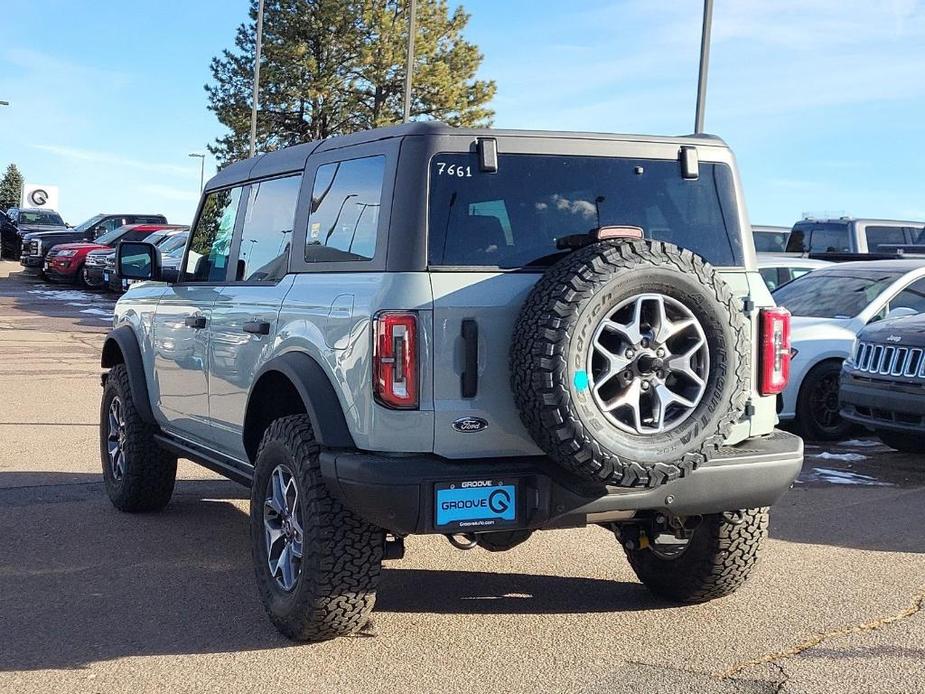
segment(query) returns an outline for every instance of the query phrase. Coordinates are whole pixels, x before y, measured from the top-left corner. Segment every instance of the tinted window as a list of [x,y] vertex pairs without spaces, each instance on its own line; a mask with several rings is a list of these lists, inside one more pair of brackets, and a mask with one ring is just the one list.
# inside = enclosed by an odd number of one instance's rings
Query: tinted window
[[280,280],[287,270],[297,198],[302,177],[297,175],[284,178],[265,181],[251,185],[242,234],[236,276],[237,280]]
[[759,270],[760,274],[768,288],[773,291],[776,288],[782,283],[779,277],[779,270],[776,268],[763,268]]
[[803,253],[808,251],[808,244],[812,229],[812,225],[797,223],[792,229],[787,242],[786,251],[793,253]]
[[847,225],[841,224],[818,224],[813,228],[810,244],[810,252],[846,252],[850,251]]
[[102,219],[103,219],[103,215],[96,215],[76,226],[74,229],[75,232],[84,232],[91,228],[95,224]]
[[95,242],[104,245],[108,245],[120,239],[120,237],[126,232],[120,227],[107,231],[97,236]]
[[884,245],[900,245],[908,243],[905,231],[903,227],[880,226],[868,226],[866,229],[866,235],[869,251],[877,251],[879,246]]
[[117,241],[141,241],[143,240],[150,241],[150,232],[131,230],[120,237]]
[[890,310],[897,308],[909,308],[914,310],[918,313],[925,312],[925,279],[921,279],[914,282],[897,294],[889,303]]
[[753,236],[756,249],[757,252],[783,252],[786,248],[789,232],[764,232],[754,232]]
[[239,187],[231,189],[213,192],[207,195],[200,216],[191,232],[192,237],[183,273],[183,281],[218,282],[225,281],[226,277],[228,260],[241,191]]
[[127,218],[121,217],[109,217],[102,221],[93,228],[94,235],[98,238],[102,235],[114,230],[128,223]]
[[132,223],[155,224],[161,224],[166,223],[165,217],[161,215],[134,215],[131,217]]
[[39,225],[65,225],[62,219],[57,213],[41,211],[21,211],[19,217],[19,223],[26,225],[32,224]]
[[310,262],[368,260],[373,258],[376,246],[381,194],[384,176],[385,157],[377,156],[322,165],[318,168],[313,187],[309,227],[306,242],[305,259]]
[[183,249],[186,243],[188,237],[188,233],[180,233],[165,237],[157,244],[163,254],[173,253],[179,249]]
[[793,315],[826,318],[850,318],[857,315],[892,283],[902,276],[902,271],[879,272],[875,271],[868,272],[816,271],[791,281],[774,292],[774,298],[777,303],[787,308]]
[[476,153],[435,155],[430,167],[429,256],[431,265],[507,267],[550,264],[562,251],[555,246],[557,237],[587,233],[600,226],[625,225],[641,227],[646,238],[671,242],[700,254],[716,266],[742,264],[742,248],[732,174],[728,166],[701,162],[699,180],[683,180],[678,161],[569,156],[501,154],[497,173],[480,172]]

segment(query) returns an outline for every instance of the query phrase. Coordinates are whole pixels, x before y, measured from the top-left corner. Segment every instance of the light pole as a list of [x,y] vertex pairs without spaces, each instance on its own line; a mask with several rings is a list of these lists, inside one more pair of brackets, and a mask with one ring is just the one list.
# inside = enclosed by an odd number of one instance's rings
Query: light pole
[[205,154],[201,153],[189,153],[188,157],[200,159],[200,192],[202,192],[204,185],[204,164]]
[[703,132],[708,70],[713,7],[713,0],[704,0],[700,61],[695,119],[694,133],[699,134]]
[[259,0],[258,7],[256,34],[256,43],[254,73],[252,106],[250,130],[249,155],[252,158],[255,154],[256,126],[259,92],[260,66],[262,43],[263,15],[264,11],[264,0]]
[[404,96],[403,122],[410,122],[411,114],[411,98],[414,52],[415,26],[415,0],[409,0],[408,40],[407,45],[406,73],[405,77]]

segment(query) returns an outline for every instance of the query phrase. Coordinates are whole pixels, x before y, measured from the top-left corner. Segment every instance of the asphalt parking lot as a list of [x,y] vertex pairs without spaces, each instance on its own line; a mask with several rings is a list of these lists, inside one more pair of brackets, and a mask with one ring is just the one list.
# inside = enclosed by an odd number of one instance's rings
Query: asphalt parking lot
[[280,636],[265,617],[255,589],[247,540],[246,490],[186,462],[172,504],[161,514],[128,516],[115,511],[105,497],[98,467],[99,350],[114,301],[107,295],[48,285],[21,276],[15,263],[0,262],[0,589],[0,692],[293,691],[879,692],[925,692],[925,459],[894,453],[865,436],[837,446],[809,447],[802,477],[772,513],[772,528],[763,563],[743,589],[729,598],[699,606],[677,607],[652,597],[636,580],[613,537],[600,528],[542,533],[509,553],[459,552],[440,537],[411,537],[406,560],[387,563],[371,633],[317,645],[294,645]]

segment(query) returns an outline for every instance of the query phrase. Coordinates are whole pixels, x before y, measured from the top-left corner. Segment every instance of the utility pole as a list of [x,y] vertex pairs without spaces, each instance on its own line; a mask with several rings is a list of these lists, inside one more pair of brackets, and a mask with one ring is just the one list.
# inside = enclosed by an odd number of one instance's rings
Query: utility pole
[[415,26],[415,0],[408,0],[409,4],[408,34],[407,51],[406,70],[404,90],[404,100],[403,121],[408,122],[411,118],[411,97],[414,54]]
[[192,158],[200,158],[200,194],[204,187],[204,164],[205,154],[201,153],[191,153],[187,155]]
[[709,60],[713,7],[713,0],[704,0],[700,61],[695,119],[694,134],[704,133],[704,116]]
[[260,70],[264,5],[264,0],[259,0],[258,7],[256,33],[256,44],[254,73],[252,106],[250,130],[249,155],[251,157],[255,156],[256,130],[256,123],[258,107]]

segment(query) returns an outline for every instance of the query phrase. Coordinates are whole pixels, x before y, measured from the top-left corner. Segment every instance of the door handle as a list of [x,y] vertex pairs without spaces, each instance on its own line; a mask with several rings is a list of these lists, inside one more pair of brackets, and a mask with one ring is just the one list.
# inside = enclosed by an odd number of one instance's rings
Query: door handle
[[206,318],[203,316],[189,316],[184,319],[184,325],[197,330],[206,328]]
[[261,321],[249,321],[244,323],[243,327],[243,331],[250,334],[261,335],[268,335],[271,327],[269,322]]

